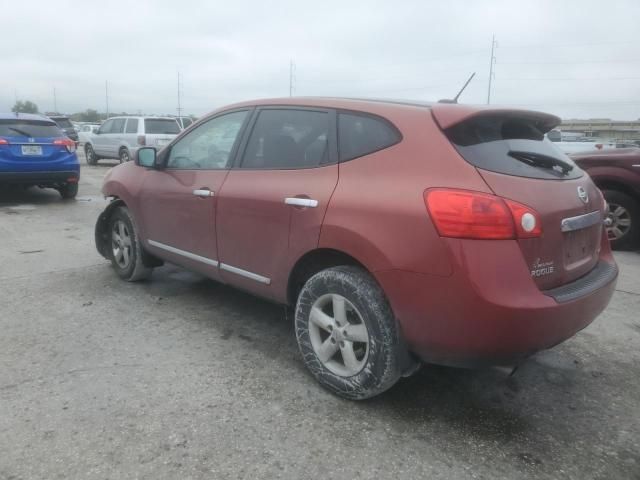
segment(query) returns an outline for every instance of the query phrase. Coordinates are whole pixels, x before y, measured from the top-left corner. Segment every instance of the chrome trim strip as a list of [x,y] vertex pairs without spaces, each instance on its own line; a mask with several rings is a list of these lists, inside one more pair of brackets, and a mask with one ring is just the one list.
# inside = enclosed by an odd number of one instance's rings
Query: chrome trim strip
[[248,278],[267,285],[270,285],[271,281],[269,278],[247,271],[239,268],[228,265],[229,264],[220,263],[220,269]]
[[313,199],[302,198],[292,197],[288,197],[284,199],[284,203],[288,205],[292,205],[297,206],[314,208],[318,206],[318,201]]
[[561,232],[568,232],[583,229],[589,227],[598,223],[602,222],[603,218],[602,212],[598,211],[594,211],[583,215],[572,217],[566,218],[561,221]]
[[640,168],[640,164],[633,164],[632,167]]
[[182,250],[176,248],[153,240],[148,240],[149,244],[156,247],[192,260],[201,262],[214,267],[218,267],[219,264],[218,261],[214,260]]
[[212,197],[216,194],[213,191],[205,189],[197,189],[193,190],[193,195],[201,197]]

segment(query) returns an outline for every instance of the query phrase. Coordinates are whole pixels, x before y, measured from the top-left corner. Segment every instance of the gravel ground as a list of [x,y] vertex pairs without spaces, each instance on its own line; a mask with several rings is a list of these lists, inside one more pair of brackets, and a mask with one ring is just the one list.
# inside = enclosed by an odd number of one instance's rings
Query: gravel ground
[[92,479],[284,478],[507,479],[640,479],[640,254],[616,253],[622,272],[612,304],[594,324],[561,346],[531,358],[511,377],[498,370],[471,371],[429,366],[376,399],[359,403],[340,400],[321,389],[304,369],[297,350],[291,321],[282,308],[169,265],[156,270],[150,283],[133,284],[121,283],[93,246],[93,225],[105,202],[99,195],[100,182],[110,163],[84,166],[77,201],[62,201],[56,192],[33,189],[23,194],[0,192],[0,479],[65,478]]

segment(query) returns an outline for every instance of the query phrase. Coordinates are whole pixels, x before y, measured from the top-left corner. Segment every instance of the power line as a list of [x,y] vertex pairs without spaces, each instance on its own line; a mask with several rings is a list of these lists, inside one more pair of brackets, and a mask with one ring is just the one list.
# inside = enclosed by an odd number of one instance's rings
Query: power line
[[577,81],[604,81],[631,80],[636,80],[640,79],[640,76],[634,76],[630,77],[565,77],[501,77],[501,79],[506,80],[521,80],[544,81],[549,80],[554,81],[558,80]]
[[609,41],[607,42],[589,42],[569,44],[531,44],[517,45],[519,44],[501,46],[501,48],[511,49],[540,48],[545,48],[549,49],[558,48],[581,47],[588,46],[604,45],[621,44],[630,44],[635,45],[638,43],[635,41]]
[[533,64],[540,65],[551,64],[555,65],[574,64],[586,64],[613,63],[636,63],[640,62],[640,59],[629,59],[625,60],[598,60],[576,61],[518,61],[498,62],[498,64],[503,65],[514,65]]

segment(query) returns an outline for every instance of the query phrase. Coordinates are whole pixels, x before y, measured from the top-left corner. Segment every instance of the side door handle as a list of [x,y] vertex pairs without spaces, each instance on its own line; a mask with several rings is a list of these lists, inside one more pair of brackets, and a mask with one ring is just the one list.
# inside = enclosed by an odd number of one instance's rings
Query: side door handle
[[294,206],[314,208],[318,206],[318,201],[314,199],[307,198],[291,197],[287,197],[283,200],[285,204]]
[[214,192],[207,188],[200,188],[202,189],[197,189],[193,190],[193,195],[204,198],[211,197],[212,197],[216,194]]

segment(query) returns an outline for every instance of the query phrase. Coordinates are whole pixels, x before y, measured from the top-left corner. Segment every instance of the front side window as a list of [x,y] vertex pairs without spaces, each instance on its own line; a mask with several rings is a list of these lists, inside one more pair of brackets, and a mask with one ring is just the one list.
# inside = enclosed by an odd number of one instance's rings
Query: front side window
[[111,133],[111,129],[113,124],[113,120],[110,119],[110,120],[105,121],[99,129],[99,133],[102,134]]
[[329,151],[328,145],[329,123],[329,116],[328,112],[286,109],[261,110],[247,144],[240,168],[261,169],[283,169],[312,168],[327,162]]
[[219,116],[202,124],[187,134],[171,147],[167,168],[178,169],[221,169],[228,168],[233,148],[248,111],[238,111]]
[[398,143],[401,139],[399,132],[388,122],[380,118],[367,115],[362,115],[347,113],[340,113],[338,116],[338,126],[340,161],[346,161],[378,151]]
[[127,121],[126,129],[126,133],[137,133],[138,131],[138,119],[136,118],[129,118]]
[[112,127],[108,133],[123,133],[124,131],[124,127],[126,119],[122,118],[117,118],[113,120],[113,122]]

